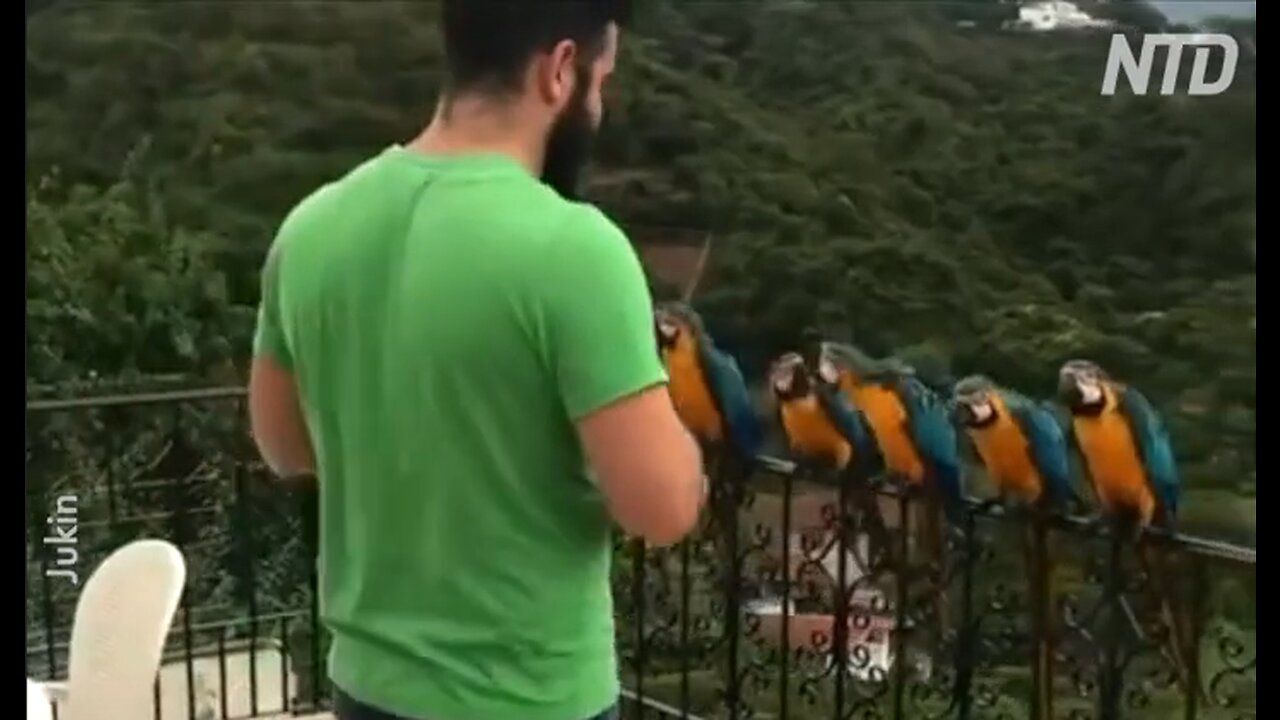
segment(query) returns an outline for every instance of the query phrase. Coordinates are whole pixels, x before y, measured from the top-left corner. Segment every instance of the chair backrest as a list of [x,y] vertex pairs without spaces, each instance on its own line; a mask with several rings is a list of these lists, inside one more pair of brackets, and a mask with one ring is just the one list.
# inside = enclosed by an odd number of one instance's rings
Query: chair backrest
[[28,678],[26,684],[26,720],[53,720],[52,704],[42,685]]
[[153,690],[166,638],[185,583],[186,565],[178,549],[166,541],[149,539],[132,542],[111,553],[89,577],[77,602],[71,637],[68,673],[68,696],[63,720],[145,720],[152,717]]

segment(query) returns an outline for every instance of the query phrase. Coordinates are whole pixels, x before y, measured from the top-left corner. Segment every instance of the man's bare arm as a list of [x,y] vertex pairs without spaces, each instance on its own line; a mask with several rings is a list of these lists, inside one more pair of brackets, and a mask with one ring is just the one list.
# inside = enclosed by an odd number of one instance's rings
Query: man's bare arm
[[705,494],[700,450],[677,416],[665,385],[657,385],[612,403],[580,420],[577,427],[585,452],[597,476],[612,517],[627,533],[642,537],[652,545],[663,546],[677,542],[695,527]]
[[249,384],[249,409],[252,434],[262,456],[272,471],[278,476],[284,478],[315,473],[315,460],[294,377],[268,355],[256,355],[252,362]]
[[623,232],[599,210],[586,205],[573,205],[547,248],[550,259],[541,270],[534,292],[536,317],[542,320],[541,345],[567,414],[574,421],[587,460],[591,465],[613,520],[625,531],[658,546],[676,543],[695,526],[705,493],[699,448],[678,418],[667,388],[667,374],[658,351],[652,300],[641,262]]

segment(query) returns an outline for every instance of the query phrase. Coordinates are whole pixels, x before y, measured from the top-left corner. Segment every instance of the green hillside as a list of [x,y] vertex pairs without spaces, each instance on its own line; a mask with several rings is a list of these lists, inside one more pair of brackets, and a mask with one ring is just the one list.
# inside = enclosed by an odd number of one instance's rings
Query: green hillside
[[[999,30],[1011,7],[990,2],[837,3],[793,1],[756,4],[650,2],[625,42],[619,77],[612,84],[592,196],[625,222],[709,229],[717,237],[710,276],[697,301],[730,343],[756,358],[783,350],[806,323],[855,338],[873,352],[899,352],[942,377],[980,370],[1034,394],[1049,392],[1058,362],[1088,355],[1144,389],[1169,415],[1189,481],[1202,490],[1252,494],[1255,468],[1256,160],[1255,65],[1243,55],[1233,88],[1219,97],[1098,95],[1108,38],[1094,34],[1030,34]],[[28,377],[32,384],[174,372],[223,382],[237,377],[247,354],[258,265],[278,219],[304,194],[390,143],[409,139],[429,117],[438,79],[434,7],[427,3],[159,3],[53,4],[29,16],[27,25]],[[1116,9],[1146,24],[1159,22],[1130,3]]]

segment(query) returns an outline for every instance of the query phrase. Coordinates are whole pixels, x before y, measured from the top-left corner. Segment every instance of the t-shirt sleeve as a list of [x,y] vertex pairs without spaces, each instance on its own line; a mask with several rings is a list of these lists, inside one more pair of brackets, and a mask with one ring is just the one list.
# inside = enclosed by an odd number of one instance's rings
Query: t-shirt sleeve
[[261,296],[257,316],[253,347],[255,356],[268,356],[285,369],[292,369],[293,361],[282,326],[278,287],[279,281],[279,244],[277,241],[269,251],[261,272]]
[[576,421],[617,400],[668,380],[657,350],[652,300],[640,261],[622,231],[594,207],[578,205],[557,237],[550,238],[547,270],[538,277],[549,362],[567,413]]

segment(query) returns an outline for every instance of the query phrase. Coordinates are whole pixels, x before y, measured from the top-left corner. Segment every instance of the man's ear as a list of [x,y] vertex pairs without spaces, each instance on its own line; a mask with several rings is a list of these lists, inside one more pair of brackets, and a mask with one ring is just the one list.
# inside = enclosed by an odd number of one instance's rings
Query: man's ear
[[572,40],[562,40],[555,45],[548,54],[540,54],[535,61],[535,79],[540,97],[543,101],[559,110],[572,96],[576,79],[575,67],[578,59],[578,47]]

